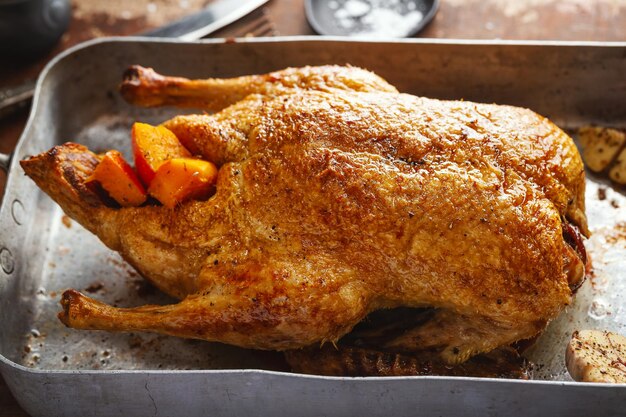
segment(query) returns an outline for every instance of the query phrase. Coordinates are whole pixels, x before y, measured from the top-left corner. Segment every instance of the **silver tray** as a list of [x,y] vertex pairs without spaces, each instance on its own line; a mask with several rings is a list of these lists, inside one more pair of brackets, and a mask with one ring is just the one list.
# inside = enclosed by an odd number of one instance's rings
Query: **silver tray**
[[[59,56],[43,71],[37,86],[32,113],[8,169],[10,173],[0,213],[0,371],[17,400],[32,416],[186,415],[361,415],[365,416],[440,415],[581,415],[624,416],[626,385],[573,383],[563,367],[565,344],[574,329],[601,328],[626,333],[626,305],[621,296],[626,286],[626,196],[600,178],[589,175],[587,197],[589,222],[594,236],[586,243],[595,267],[592,276],[579,291],[575,303],[552,324],[527,355],[537,364],[534,381],[441,377],[348,378],[309,376],[288,373],[278,353],[249,351],[214,343],[194,342],[154,335],[76,331],[66,328],[55,318],[61,293],[65,288],[92,289],[94,297],[125,306],[172,301],[155,292],[146,292],[134,271],[90,234],[72,221],[22,173],[17,160],[72,139],[97,150],[116,148],[128,153],[128,131],[134,120],[157,123],[181,111],[174,109],[138,109],[125,104],[116,91],[123,71],[130,63],[151,66],[163,73],[192,77],[222,77],[265,72],[291,66],[349,63],[375,71],[404,92],[436,98],[459,99],[525,106],[547,116],[568,131],[588,123],[626,127],[626,43],[484,42],[417,40],[370,42],[323,38],[281,38],[193,43],[135,38],[114,38],[87,42]],[[599,200],[599,189],[607,196]]]

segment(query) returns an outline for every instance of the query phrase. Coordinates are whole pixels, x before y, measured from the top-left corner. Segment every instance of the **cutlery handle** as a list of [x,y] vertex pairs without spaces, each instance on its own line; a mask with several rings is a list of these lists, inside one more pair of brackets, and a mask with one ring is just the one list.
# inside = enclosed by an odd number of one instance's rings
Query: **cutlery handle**
[[16,111],[29,105],[34,93],[36,82],[36,80],[28,80],[19,85],[0,89],[0,119],[1,119],[16,112]]
[[11,161],[12,154],[8,154],[0,153],[0,169],[4,170],[8,175],[9,166]]

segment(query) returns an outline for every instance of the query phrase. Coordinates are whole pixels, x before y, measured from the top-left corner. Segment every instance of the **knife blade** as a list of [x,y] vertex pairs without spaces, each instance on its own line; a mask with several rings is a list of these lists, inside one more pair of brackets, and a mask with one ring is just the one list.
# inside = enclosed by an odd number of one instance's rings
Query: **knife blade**
[[[214,32],[245,16],[270,0],[218,0],[212,2],[203,9],[199,11],[167,25],[141,33],[142,36],[154,37],[175,38],[187,41],[197,40]],[[27,80],[19,85],[6,88],[0,90],[0,119],[26,106],[33,97],[36,80]]]
[[177,38],[187,41],[196,40],[216,31],[229,24],[243,17],[270,0],[219,0],[211,3],[202,10],[198,12],[185,17],[168,25],[144,32],[142,36],[159,37],[166,37]]

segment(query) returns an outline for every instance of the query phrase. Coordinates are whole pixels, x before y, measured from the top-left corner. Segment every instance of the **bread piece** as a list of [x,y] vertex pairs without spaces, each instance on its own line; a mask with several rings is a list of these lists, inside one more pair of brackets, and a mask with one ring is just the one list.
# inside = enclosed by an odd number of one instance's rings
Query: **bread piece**
[[574,380],[581,382],[626,383],[626,337],[607,331],[589,330],[574,331],[566,352],[566,364],[568,371]]
[[[626,134],[622,131],[610,128],[589,126],[584,126],[579,131],[579,137],[583,150],[582,155],[586,166],[591,170],[595,172],[600,172],[606,169],[611,163],[622,149],[626,141]],[[626,181],[626,175],[622,175],[622,181]]]

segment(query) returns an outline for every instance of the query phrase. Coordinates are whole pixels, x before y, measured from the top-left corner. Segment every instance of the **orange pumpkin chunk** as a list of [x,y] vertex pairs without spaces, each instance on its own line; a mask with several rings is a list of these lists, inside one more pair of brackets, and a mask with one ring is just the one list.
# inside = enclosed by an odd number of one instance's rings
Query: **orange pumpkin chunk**
[[215,185],[217,179],[218,169],[213,163],[199,159],[187,158],[175,158],[166,161],[160,165],[148,190],[149,194],[161,202],[165,206],[172,208],[178,204],[191,199],[203,200],[209,198],[214,191]]
[[163,126],[152,126],[148,124],[138,122],[133,124],[131,133],[133,154],[138,175],[146,186],[149,186],[154,178],[156,172],[162,163],[169,159],[185,157],[192,157],[189,152],[172,132]]
[[132,168],[125,160],[120,152],[115,150],[112,150],[105,153],[102,159],[92,174],[87,181],[97,181],[110,196],[112,198],[123,207],[138,206],[144,203],[147,198],[147,193],[141,182]]

